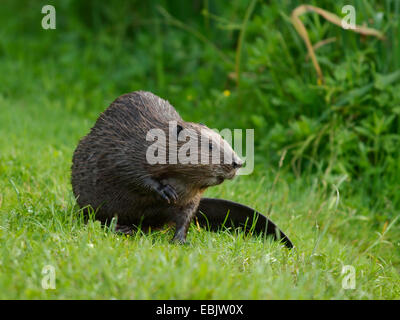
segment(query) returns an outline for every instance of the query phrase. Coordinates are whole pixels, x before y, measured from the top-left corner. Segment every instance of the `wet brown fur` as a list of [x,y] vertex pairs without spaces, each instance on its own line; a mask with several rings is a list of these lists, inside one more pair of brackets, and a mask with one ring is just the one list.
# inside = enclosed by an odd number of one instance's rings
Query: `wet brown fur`
[[[188,227],[197,209],[202,194],[207,187],[221,183],[227,178],[232,179],[242,162],[225,143],[219,152],[232,152],[232,164],[172,164],[168,163],[150,165],[146,160],[146,149],[155,142],[145,140],[149,129],[158,128],[164,131],[168,138],[169,122],[174,121],[182,128],[189,128],[196,131],[209,130],[214,140],[216,135],[203,125],[183,121],[172,105],[149,92],[138,91],[120,96],[102,113],[88,135],[83,138],[74,152],[72,170],[72,184],[74,194],[80,207],[91,206],[95,211],[96,218],[105,224],[110,222],[113,217],[117,217],[118,225],[122,230],[132,230],[133,226],[151,227],[155,228],[171,222],[177,225],[174,240],[185,242]],[[178,148],[185,142],[178,142]]]

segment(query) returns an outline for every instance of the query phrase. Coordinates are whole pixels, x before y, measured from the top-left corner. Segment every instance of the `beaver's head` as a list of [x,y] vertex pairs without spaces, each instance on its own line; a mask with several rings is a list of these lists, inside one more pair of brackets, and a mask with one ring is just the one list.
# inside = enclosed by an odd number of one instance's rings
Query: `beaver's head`
[[222,183],[226,179],[233,179],[239,168],[243,166],[243,162],[234,151],[229,143],[221,137],[221,135],[202,124],[183,122],[177,124],[176,130],[177,138],[177,149],[179,174],[188,179],[200,187],[204,188]]

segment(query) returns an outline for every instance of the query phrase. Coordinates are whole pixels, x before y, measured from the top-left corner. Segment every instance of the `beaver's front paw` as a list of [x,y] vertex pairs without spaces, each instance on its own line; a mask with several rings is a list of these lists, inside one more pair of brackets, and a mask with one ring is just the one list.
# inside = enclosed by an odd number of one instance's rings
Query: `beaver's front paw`
[[178,195],[176,191],[171,185],[167,184],[165,185],[161,185],[160,188],[157,189],[158,194],[165,200],[169,203],[174,203],[177,201],[178,197]]
[[186,241],[186,234],[184,230],[177,230],[172,240],[170,241],[173,243],[184,245],[184,244],[189,245],[189,242]]

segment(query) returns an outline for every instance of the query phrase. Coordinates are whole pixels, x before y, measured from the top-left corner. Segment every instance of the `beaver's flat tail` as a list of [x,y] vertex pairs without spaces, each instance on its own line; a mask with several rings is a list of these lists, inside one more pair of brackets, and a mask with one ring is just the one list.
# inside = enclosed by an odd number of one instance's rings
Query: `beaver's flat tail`
[[256,210],[247,206],[234,202],[228,200],[211,198],[202,198],[199,205],[196,215],[197,220],[201,226],[214,231],[220,229],[224,223],[224,227],[241,227],[249,231],[251,230],[257,234],[264,233],[268,236],[272,236],[275,240],[280,241],[288,248],[293,248],[294,246],[290,239],[269,219]]

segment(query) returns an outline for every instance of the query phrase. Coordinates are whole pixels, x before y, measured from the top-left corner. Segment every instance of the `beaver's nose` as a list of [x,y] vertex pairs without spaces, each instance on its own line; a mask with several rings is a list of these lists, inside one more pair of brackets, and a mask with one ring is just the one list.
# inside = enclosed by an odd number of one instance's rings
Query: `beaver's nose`
[[233,168],[239,168],[243,166],[243,162],[239,160],[237,161],[233,161]]

